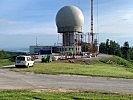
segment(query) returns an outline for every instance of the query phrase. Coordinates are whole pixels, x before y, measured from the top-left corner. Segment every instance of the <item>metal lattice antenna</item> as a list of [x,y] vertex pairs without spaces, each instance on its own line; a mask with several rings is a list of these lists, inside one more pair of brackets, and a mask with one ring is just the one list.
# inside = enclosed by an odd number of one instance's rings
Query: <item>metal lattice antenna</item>
[[91,0],[91,30],[90,34],[91,36],[91,53],[94,53],[94,39],[93,26],[93,2],[95,1]]

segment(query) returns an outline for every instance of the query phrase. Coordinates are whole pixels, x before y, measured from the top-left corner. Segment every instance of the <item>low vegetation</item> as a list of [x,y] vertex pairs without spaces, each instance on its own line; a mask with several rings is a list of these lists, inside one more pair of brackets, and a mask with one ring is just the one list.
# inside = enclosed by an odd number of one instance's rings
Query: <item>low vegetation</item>
[[12,52],[1,50],[0,53],[0,59],[6,59],[11,58],[18,55],[24,55],[26,53],[20,52]]
[[110,58],[100,59],[100,62],[102,62],[106,64],[116,65],[127,68],[133,68],[133,64],[132,66],[133,63],[129,61],[117,56],[114,56]]
[[21,52],[13,52],[3,51],[4,50],[0,51],[0,66],[3,66],[10,65],[14,64],[16,56],[19,55],[25,55],[25,53]]
[[0,66],[2,66],[11,65],[15,63],[13,62],[8,59],[0,59]]
[[114,56],[114,57],[106,59],[101,59],[100,61],[92,62],[86,64],[85,62],[84,64],[78,63],[64,63],[60,62],[44,63],[39,63],[35,65],[35,66],[28,69],[24,68],[15,68],[11,69],[11,70],[19,72],[19,71],[32,72],[42,74],[65,74],[80,75],[93,76],[108,77],[125,78],[133,78],[133,76],[132,63],[119,57]]
[[133,99],[133,95],[127,94],[115,94],[107,93],[91,92],[34,92],[26,90],[6,90],[4,91],[0,91],[0,99],[3,100],[95,100],[100,99],[104,100],[102,99],[111,100],[129,100]]

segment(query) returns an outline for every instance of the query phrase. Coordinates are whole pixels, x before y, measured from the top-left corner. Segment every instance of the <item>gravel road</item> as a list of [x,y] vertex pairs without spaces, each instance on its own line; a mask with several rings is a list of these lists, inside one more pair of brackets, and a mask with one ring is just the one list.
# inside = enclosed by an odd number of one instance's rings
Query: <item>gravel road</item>
[[133,93],[133,79],[123,79],[109,78],[93,77],[87,76],[69,75],[51,75],[39,74],[20,72],[15,72],[9,71],[9,68],[13,66],[7,66],[5,67],[0,67],[0,89],[48,89],[61,90],[59,89],[66,90],[73,90],[90,91],[94,91],[111,92],[116,92],[129,93]]

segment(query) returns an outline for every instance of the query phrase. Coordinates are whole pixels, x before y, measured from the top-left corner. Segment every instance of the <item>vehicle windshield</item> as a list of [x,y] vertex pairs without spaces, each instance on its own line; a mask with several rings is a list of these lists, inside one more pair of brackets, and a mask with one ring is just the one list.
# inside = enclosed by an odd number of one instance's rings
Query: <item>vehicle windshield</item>
[[17,60],[21,61],[25,61],[25,57],[17,57]]

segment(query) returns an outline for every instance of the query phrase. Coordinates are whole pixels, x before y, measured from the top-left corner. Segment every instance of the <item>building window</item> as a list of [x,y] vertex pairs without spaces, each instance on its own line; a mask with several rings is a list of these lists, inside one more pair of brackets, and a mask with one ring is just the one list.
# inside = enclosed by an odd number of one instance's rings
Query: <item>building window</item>
[[30,57],[27,57],[27,61],[30,61],[31,60]]

